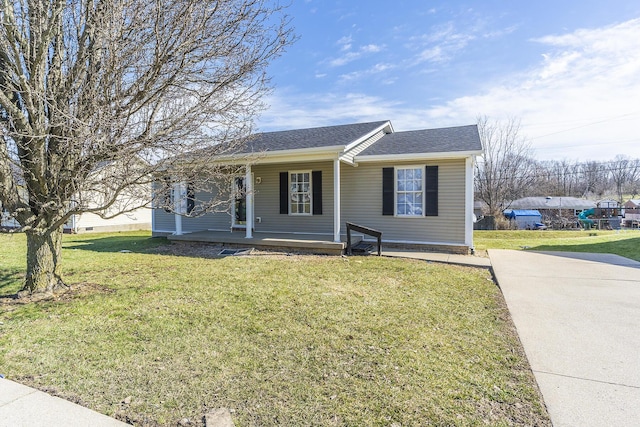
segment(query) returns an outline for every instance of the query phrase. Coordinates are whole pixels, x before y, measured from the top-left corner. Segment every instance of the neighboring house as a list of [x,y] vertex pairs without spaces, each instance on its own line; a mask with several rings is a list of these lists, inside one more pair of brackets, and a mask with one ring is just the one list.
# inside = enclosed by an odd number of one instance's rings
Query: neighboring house
[[72,233],[99,232],[128,231],[127,230],[151,230],[152,214],[151,209],[147,208],[140,208],[131,212],[119,215],[109,219],[105,219],[93,213],[84,213],[72,216],[64,227],[64,231]]
[[5,229],[14,229],[19,227],[19,225],[15,219],[11,217],[8,211],[1,207],[1,204],[0,207],[0,230]]
[[625,226],[638,228],[640,225],[640,199],[632,199],[624,203],[623,207],[624,207]]
[[509,220],[513,221],[518,229],[523,229],[532,230],[537,228],[537,224],[541,224],[542,220],[542,214],[537,210],[527,210],[513,209],[505,210],[504,214]]
[[628,209],[640,209],[640,199],[631,199],[626,202],[625,202],[623,206],[625,210]]
[[[119,215],[109,219],[104,219],[93,213],[86,213],[73,215],[64,226],[64,232],[69,233],[102,232],[136,230],[147,230],[151,229],[152,216],[151,209],[147,208],[141,208],[128,213]],[[7,211],[3,210],[0,219],[0,229],[5,229],[9,230],[19,228],[20,226],[15,219],[11,218]]]
[[546,217],[556,215],[566,215],[575,216],[584,210],[596,207],[596,203],[590,200],[580,198],[564,196],[556,196],[554,197],[527,197],[515,200],[509,205],[509,209],[522,210],[537,210]]
[[[150,230],[152,221],[152,210],[148,207],[141,207],[134,209],[142,204],[140,195],[144,195],[146,200],[151,185],[135,185],[136,189],[129,194],[121,193],[113,204],[111,210],[103,211],[105,219],[96,213],[87,212],[72,215],[63,227],[65,233],[105,232],[135,230]],[[78,199],[82,198],[84,205],[89,209],[100,206],[95,199],[100,197],[101,191],[88,191],[83,193],[76,193],[73,203],[78,203]],[[2,209],[0,220],[0,229],[10,230],[20,228],[19,223],[9,215],[8,211]],[[96,169],[96,177],[98,182],[107,178],[103,177],[105,170],[112,166],[112,162],[105,162]],[[25,201],[28,197],[26,190],[23,185],[20,189],[20,196]],[[119,215],[118,212],[126,212]]]
[[[226,242],[224,235],[242,236],[249,245],[260,246],[278,237],[278,246],[291,246],[294,241],[313,236],[319,242],[334,242],[340,250],[344,248],[345,223],[350,222],[381,231],[384,245],[410,245],[424,248],[466,253],[473,247],[473,167],[476,156],[483,152],[476,125],[446,128],[396,132],[389,121],[376,122],[262,133],[255,136],[243,152],[220,159],[220,163],[231,163],[255,153],[254,162],[246,165],[246,173],[236,179],[235,185],[241,187],[247,198],[241,203],[232,203],[227,213],[210,213],[192,218],[171,214],[162,209],[153,209],[153,235],[171,235],[170,239]],[[186,183],[176,184],[175,194],[185,195]]]

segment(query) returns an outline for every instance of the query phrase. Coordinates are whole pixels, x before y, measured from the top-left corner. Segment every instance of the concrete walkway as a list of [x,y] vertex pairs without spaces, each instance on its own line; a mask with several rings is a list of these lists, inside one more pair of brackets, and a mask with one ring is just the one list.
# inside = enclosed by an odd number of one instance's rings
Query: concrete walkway
[[616,255],[498,250],[489,250],[490,259],[496,276],[555,427],[572,426],[640,426],[640,263]]
[[491,263],[489,258],[477,256],[430,252],[426,252],[406,250],[397,249],[385,250],[383,247],[382,256],[418,259],[428,261],[460,265],[490,268]]
[[75,427],[116,427],[129,425],[107,416],[70,402],[6,379],[0,379],[0,426],[25,427],[52,427],[56,426]]

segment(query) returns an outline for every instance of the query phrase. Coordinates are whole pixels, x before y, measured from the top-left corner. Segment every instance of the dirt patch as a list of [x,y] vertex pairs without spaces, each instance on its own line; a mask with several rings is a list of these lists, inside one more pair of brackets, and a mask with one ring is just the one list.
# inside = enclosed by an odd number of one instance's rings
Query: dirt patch
[[[149,250],[148,253],[166,255],[192,257],[214,259],[223,258],[226,256],[219,253],[225,249],[236,248],[234,245],[226,245],[205,243],[189,242],[175,242],[170,244],[158,246]],[[250,252],[229,256],[258,257],[289,258],[292,257],[304,257],[305,259],[314,258],[325,258],[325,255],[315,255],[306,253],[302,251],[287,251],[279,249],[267,250],[247,247],[242,247],[244,250],[250,248]]]
[[42,293],[30,294],[21,292],[17,294],[4,295],[0,296],[0,305],[10,311],[11,307],[15,307],[32,303],[48,301],[69,301],[78,297],[98,293],[108,293],[113,292],[113,290],[101,285],[93,283],[78,283],[71,285],[67,285],[54,293]]

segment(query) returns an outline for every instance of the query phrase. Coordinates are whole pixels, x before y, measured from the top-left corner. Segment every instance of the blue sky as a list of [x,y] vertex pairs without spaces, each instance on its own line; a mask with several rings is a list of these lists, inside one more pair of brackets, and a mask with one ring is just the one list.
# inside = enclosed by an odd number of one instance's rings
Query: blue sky
[[370,0],[366,1],[293,0],[288,12],[299,40],[268,68],[276,89],[266,100],[270,106],[258,121],[259,130],[266,131],[390,119],[396,131],[471,124],[481,115],[502,120],[512,116],[522,121],[522,136],[529,138],[538,159],[608,160],[619,154],[640,158],[640,4],[637,0],[579,1],[468,1]]

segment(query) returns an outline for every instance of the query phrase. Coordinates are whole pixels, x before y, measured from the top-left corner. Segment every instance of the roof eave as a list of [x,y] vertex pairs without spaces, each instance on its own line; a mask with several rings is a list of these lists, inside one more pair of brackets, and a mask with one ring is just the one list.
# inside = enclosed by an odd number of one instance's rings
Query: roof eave
[[286,161],[295,161],[298,159],[304,159],[311,158],[315,160],[320,160],[324,159],[329,160],[335,159],[344,148],[344,145],[336,145],[338,146],[318,147],[313,147],[301,149],[279,150],[258,152],[254,153],[238,153],[216,157],[215,161],[221,163],[244,163],[251,159],[253,163],[273,163],[281,160]]
[[355,156],[355,163],[373,162],[415,160],[450,159],[454,159],[465,158],[473,156],[477,156],[482,154],[482,150],[474,150],[470,151],[453,151],[430,153],[408,153],[396,154]]

